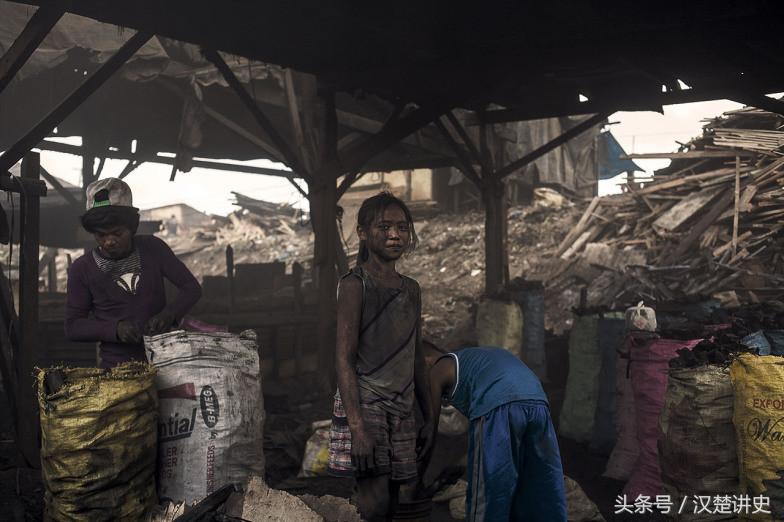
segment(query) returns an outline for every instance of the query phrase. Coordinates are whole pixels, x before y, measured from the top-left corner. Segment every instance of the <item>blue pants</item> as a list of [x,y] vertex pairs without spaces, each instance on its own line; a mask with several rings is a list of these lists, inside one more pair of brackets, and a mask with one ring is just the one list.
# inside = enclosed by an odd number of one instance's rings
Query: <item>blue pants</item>
[[473,522],[520,521],[566,522],[567,516],[563,474],[558,443],[550,417],[549,408],[545,403],[537,401],[519,401],[499,406],[486,415],[471,422],[469,433],[468,472],[468,487],[466,505],[466,520]]

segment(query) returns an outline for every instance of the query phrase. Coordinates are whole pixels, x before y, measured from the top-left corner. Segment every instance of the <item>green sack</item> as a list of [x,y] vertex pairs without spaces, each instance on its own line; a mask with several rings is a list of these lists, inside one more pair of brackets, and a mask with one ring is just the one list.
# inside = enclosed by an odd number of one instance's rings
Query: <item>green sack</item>
[[[124,520],[142,520],[157,502],[155,484],[158,402],[153,380],[157,370],[145,363],[132,361],[111,370],[91,368],[57,368],[37,370],[38,395],[40,412],[42,473],[45,490],[45,519],[61,521],[70,520],[101,521]],[[63,376],[64,384],[52,393],[47,393],[47,376],[51,374]]]
[[578,442],[589,442],[593,434],[595,415],[599,393],[602,358],[598,343],[598,329],[599,315],[589,315],[577,316],[569,337],[569,371],[564,400],[560,415],[559,434]]

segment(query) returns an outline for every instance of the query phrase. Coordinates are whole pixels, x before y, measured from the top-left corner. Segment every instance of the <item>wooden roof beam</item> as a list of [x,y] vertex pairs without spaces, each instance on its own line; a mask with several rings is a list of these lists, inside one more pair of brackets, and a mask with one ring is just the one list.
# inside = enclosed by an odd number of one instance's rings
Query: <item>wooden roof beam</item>
[[261,110],[217,51],[209,49],[203,49],[204,55],[216,67],[223,77],[245,105],[272,142],[273,146],[279,151],[290,168],[300,176],[310,183],[312,178],[288,142],[278,132],[274,125]]
[[404,116],[399,118],[391,118],[377,134],[370,136],[365,139],[353,141],[338,151],[338,157],[334,160],[325,163],[312,175],[316,179],[335,179],[349,172],[363,170],[364,165],[374,157],[413,133],[428,125],[453,107],[439,104],[414,109]]
[[65,12],[62,7],[46,5],[39,8],[33,15],[23,30],[0,60],[0,93],[4,90],[17,73],[22,67]]
[[434,122],[436,126],[452,149],[458,158],[460,169],[467,178],[480,190],[482,190],[483,182],[473,165],[470,157],[466,149],[460,146],[444,125],[439,117]]
[[106,81],[153,36],[147,33],[137,32],[110,58],[70,95],[23,137],[8,149],[0,158],[0,172],[6,171],[41,141],[61,122],[66,118]]
[[60,182],[58,179],[53,176],[45,169],[41,165],[40,170],[41,176],[52,185],[52,187],[78,212],[82,212],[83,204],[76,199]]
[[454,114],[454,111],[449,111],[446,115],[447,119],[455,131],[456,131],[463,141],[467,149],[477,164],[482,164],[482,159],[479,150],[473,142],[463,126]]
[[[194,159],[192,163],[194,167],[243,173],[267,175],[287,178],[293,175],[292,171],[280,169],[274,169],[244,165],[213,161]],[[109,159],[127,160],[134,162],[133,166],[129,165],[124,168],[121,175],[127,176],[130,172],[143,162],[173,165],[175,158],[155,155],[140,155],[108,150],[105,155]],[[82,156],[89,153],[79,146],[45,140],[38,144],[35,148],[50,151]]]
[[118,179],[123,179],[129,175],[140,166],[144,162],[140,160],[130,159],[126,165],[118,176]]

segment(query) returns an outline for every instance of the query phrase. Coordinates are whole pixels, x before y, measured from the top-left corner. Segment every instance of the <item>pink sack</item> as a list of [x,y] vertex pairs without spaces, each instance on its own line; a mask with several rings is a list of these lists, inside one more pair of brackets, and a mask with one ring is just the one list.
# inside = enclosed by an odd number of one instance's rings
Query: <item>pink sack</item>
[[180,323],[180,328],[186,331],[190,332],[207,333],[228,332],[228,326],[216,325],[201,321],[189,316],[185,316]]
[[630,499],[634,500],[640,495],[653,497],[663,494],[658,458],[657,442],[659,427],[659,418],[664,402],[668,378],[669,360],[677,356],[677,350],[684,348],[690,349],[700,343],[702,339],[689,340],[651,339],[632,347],[630,351],[631,361],[631,378],[634,395],[639,455],[633,472],[623,492]]

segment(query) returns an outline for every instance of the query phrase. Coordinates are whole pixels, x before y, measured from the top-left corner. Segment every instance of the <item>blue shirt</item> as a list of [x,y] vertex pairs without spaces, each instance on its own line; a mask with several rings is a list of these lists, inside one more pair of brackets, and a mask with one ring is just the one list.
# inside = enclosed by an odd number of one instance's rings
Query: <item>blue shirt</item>
[[452,405],[469,419],[473,420],[486,414],[497,407],[508,403],[523,400],[533,400],[547,402],[547,397],[536,375],[521,361],[514,355],[503,348],[491,347],[465,348],[457,352],[446,355],[454,358],[456,366],[456,381],[454,389],[449,400]]

